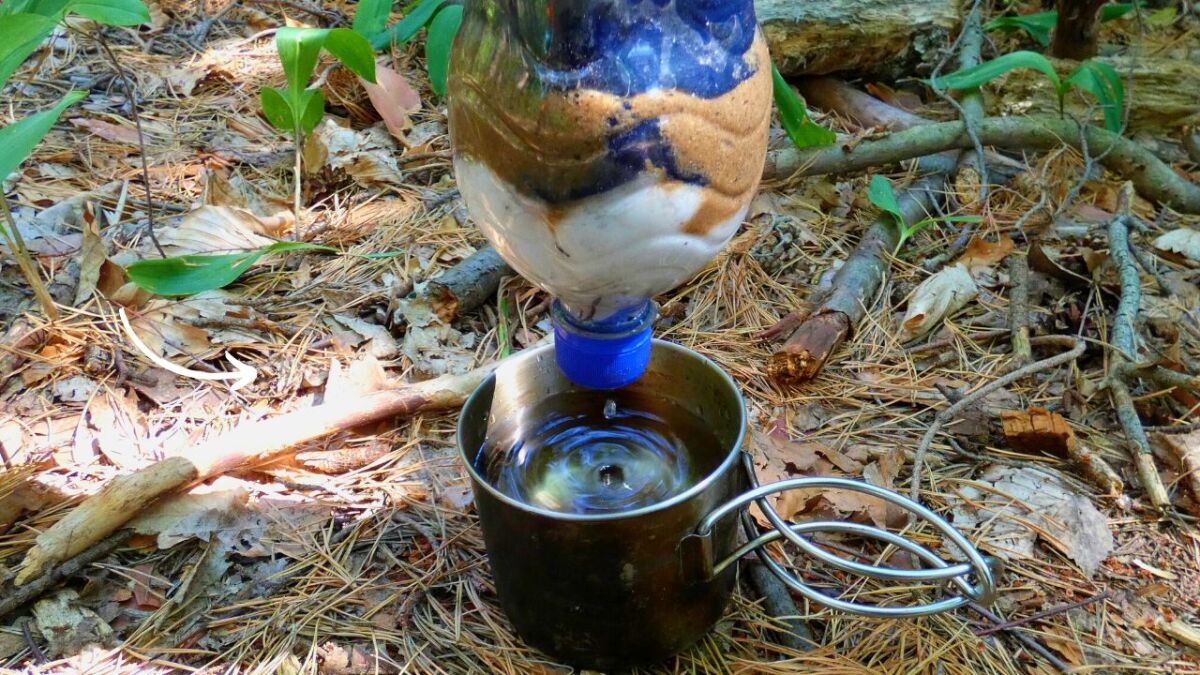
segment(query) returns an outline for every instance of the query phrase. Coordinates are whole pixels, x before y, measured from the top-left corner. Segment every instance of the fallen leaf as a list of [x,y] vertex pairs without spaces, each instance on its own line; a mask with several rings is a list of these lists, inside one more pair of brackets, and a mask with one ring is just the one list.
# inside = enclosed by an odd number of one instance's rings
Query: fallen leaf
[[93,398],[84,413],[76,434],[75,441],[77,445],[83,445],[102,454],[117,467],[126,470],[140,469],[154,461],[150,453],[142,452],[142,444],[149,438],[150,430],[145,416],[138,408],[136,397],[132,392],[125,391],[120,393],[109,390]]
[[99,137],[115,142],[134,146],[138,145],[138,135],[135,127],[111,123],[101,120],[86,118],[71,118],[69,121],[76,126],[86,130]]
[[984,238],[977,236],[972,239],[963,253],[955,262],[963,267],[974,277],[986,273],[1010,254],[1015,249],[1015,244],[1008,235],[1002,235],[997,242],[991,242]]
[[202,206],[184,215],[176,228],[163,229],[159,235],[160,242],[170,256],[226,254],[261,249],[274,243],[288,231],[294,222],[292,215],[285,211],[271,217],[260,218],[246,209],[218,206]]
[[49,655],[55,657],[75,654],[90,645],[108,646],[113,641],[114,635],[112,628],[92,610],[81,605],[79,595],[75,590],[65,589],[34,604],[33,611],[36,626],[47,642]]
[[1036,469],[992,466],[983,473],[974,485],[964,486],[958,495],[948,495],[955,525],[966,530],[981,528],[975,538],[983,546],[1003,559],[1028,559],[1033,557],[1035,541],[1040,537],[1072,559],[1088,577],[1092,576],[1114,548],[1114,539],[1106,519],[1089,500],[1053,474]]
[[82,236],[82,244],[79,256],[79,279],[73,304],[77,307],[81,305],[95,293],[103,265],[107,259],[104,243],[100,235],[95,215],[89,211],[85,220]]
[[387,360],[395,357],[401,350],[395,339],[386,328],[357,317],[338,314],[331,317],[330,321],[335,322],[348,329],[361,338],[356,342],[355,346],[368,341],[368,354],[375,359]]
[[56,381],[53,386],[54,395],[60,402],[83,402],[91,398],[99,386],[95,382],[84,376],[74,376]]
[[343,172],[364,186],[376,186],[382,184],[400,185],[403,181],[403,174],[395,160],[396,146],[385,130],[375,127],[360,131],[342,127],[331,119],[326,119],[316,129],[306,144],[305,152],[309,167],[318,168],[323,165],[333,170]]
[[391,382],[382,365],[373,354],[368,353],[348,363],[348,367],[343,368],[340,361],[334,359],[325,385],[324,398],[326,402],[345,400],[382,390]]
[[913,293],[903,323],[905,339],[911,339],[924,334],[939,324],[946,318],[964,307],[979,294],[979,290],[967,269],[963,265],[956,263],[945,268],[922,282]]
[[239,485],[227,487],[218,486],[218,481],[211,485],[203,485],[186,494],[167,499],[136,517],[127,525],[137,534],[156,535],[156,544],[163,549],[170,548],[179,543],[193,538],[208,541],[217,532],[230,526],[246,508],[250,493]]
[[1185,257],[1193,261],[1200,262],[1200,230],[1185,228],[1180,228],[1162,235],[1155,239],[1154,246],[1161,251],[1172,253]]
[[444,323],[430,303],[422,298],[419,290],[415,299],[400,301],[398,311],[408,325],[402,344],[402,353],[411,360],[418,371],[429,377],[450,373],[463,373],[474,365],[474,334],[465,334]]
[[8,630],[20,630],[18,629],[7,629],[0,632],[0,661],[6,661],[12,657],[22,652],[26,647],[26,643],[23,636],[14,632],[8,632]]
[[405,132],[412,127],[410,116],[421,109],[421,99],[419,94],[403,75],[381,63],[376,64],[376,84],[360,80],[371,102],[383,120],[388,131],[392,136],[402,143],[406,143]]

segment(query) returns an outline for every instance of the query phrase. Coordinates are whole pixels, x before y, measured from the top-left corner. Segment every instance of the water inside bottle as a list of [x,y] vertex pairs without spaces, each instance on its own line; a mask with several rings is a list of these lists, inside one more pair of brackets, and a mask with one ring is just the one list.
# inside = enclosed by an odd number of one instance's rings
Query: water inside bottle
[[553,395],[532,409],[525,424],[492,420],[491,432],[476,458],[476,470],[501,492],[523,503],[561,513],[598,514],[626,511],[655,504],[685,492],[718,466],[721,459],[720,443],[703,419],[676,403],[664,399],[624,392],[606,394],[580,391]]

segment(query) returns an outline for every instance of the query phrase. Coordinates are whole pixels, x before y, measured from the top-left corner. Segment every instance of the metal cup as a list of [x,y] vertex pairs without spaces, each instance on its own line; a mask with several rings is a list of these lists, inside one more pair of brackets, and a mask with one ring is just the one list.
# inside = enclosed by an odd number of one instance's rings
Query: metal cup
[[[817,602],[846,611],[879,616],[904,616],[946,611],[970,601],[990,602],[995,587],[989,563],[954,528],[925,508],[887,490],[859,482],[832,478],[794,479],[758,488],[742,444],[746,429],[744,402],[734,381],[712,361],[679,345],[655,340],[648,371],[626,393],[668,400],[707,421],[719,447],[698,450],[719,460],[696,484],[666,501],[628,511],[596,515],[553,512],[512,499],[493,488],[477,464],[491,426],[510,423],[550,395],[581,390],[560,373],[551,346],[535,349],[506,361],[467,399],[458,426],[459,451],[468,470],[500,603],[519,635],[529,644],[572,665],[604,670],[658,662],[696,642],[719,620],[732,594],[737,560],[752,550],[792,588]],[[849,522],[786,523],[764,497],[786,489],[820,489],[833,487],[860,491],[891,501],[933,523],[968,558],[966,563],[950,564],[916,543],[884,530]],[[915,581],[951,580],[964,594],[917,607],[877,607],[849,602],[826,595],[794,577],[764,551],[764,544],[784,537],[811,556],[845,571],[874,577]],[[900,570],[866,565],[834,556],[801,535],[818,532],[841,532],[880,540],[910,551],[930,565],[928,570]],[[746,521],[744,507],[755,500],[777,529],[761,536]],[[745,524],[749,542],[738,547],[738,518]]]

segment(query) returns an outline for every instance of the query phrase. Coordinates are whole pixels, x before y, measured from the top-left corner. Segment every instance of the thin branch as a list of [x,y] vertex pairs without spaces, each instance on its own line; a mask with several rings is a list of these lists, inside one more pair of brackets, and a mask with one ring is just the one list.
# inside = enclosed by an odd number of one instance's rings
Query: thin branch
[[938,413],[922,439],[914,455],[910,493],[910,497],[915,501],[919,501],[921,478],[925,457],[934,438],[942,426],[965,409],[995,391],[1016,381],[1033,374],[1046,371],[1072,361],[1083,354],[1087,343],[1069,336],[1054,336],[1063,344],[1072,345],[1070,350],[1015,370],[975,390],[947,408]]
[[1112,374],[1107,380],[1119,420],[1126,436],[1133,446],[1135,463],[1140,480],[1152,504],[1161,511],[1170,508],[1169,495],[1155,466],[1152,447],[1137,412],[1126,378],[1127,363],[1125,353],[1136,359],[1138,353],[1136,339],[1135,324],[1142,296],[1140,275],[1130,248],[1128,218],[1128,210],[1132,202],[1131,186],[1126,184],[1122,200],[1125,213],[1112,219],[1108,227],[1109,255],[1119,271],[1121,292],[1114,320],[1112,343],[1115,349],[1111,350]]
[[[1081,135],[1085,133],[1090,150],[1104,156],[1102,163],[1110,169],[1132,180],[1140,193],[1184,213],[1200,213],[1200,187],[1177,174],[1172,168],[1135,142],[1091,125],[1083,128],[1073,120],[1049,116],[1034,117],[1000,117],[984,119],[980,124],[979,137],[985,145],[1015,149],[1053,149],[1065,144],[1079,148]],[[795,174],[806,176],[855,172],[869,167],[895,163],[956,148],[965,149],[974,145],[960,123],[956,121],[921,126],[894,133],[880,139],[866,140],[852,147],[841,145],[802,150],[788,148],[770,153],[764,172],[765,177]]]
[[1013,352],[1013,363],[1018,367],[1023,366],[1032,360],[1032,351],[1030,340],[1028,299],[1029,293],[1029,270],[1027,258],[1019,254],[1009,257],[1009,272],[1012,288],[1010,295],[1010,318],[1011,340]]
[[155,248],[162,258],[167,258],[166,254],[157,238],[154,214],[154,207],[146,154],[145,142],[136,91],[124,68],[105,40],[102,27],[98,25],[94,34],[99,44],[108,57],[121,80],[129,100],[136,128],[143,184],[146,196],[147,232]]
[[1104,601],[1111,596],[1111,591],[1106,591],[1081,601],[1058,606],[1042,611],[1021,619],[1006,621],[998,625],[976,631],[976,635],[980,637],[986,636],[999,631],[1007,630],[1047,618],[1059,615],[1095,603]]

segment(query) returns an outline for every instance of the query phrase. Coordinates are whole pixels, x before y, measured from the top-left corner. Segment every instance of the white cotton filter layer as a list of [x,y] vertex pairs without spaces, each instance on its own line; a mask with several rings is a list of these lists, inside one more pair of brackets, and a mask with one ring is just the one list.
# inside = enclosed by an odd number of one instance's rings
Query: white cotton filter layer
[[704,188],[651,176],[553,210],[544,201],[520,194],[482,163],[461,157],[455,161],[460,190],[475,221],[503,258],[521,275],[562,301],[568,310],[584,319],[600,320],[639,301],[659,295],[687,281],[727,245],[744,218],[748,207],[702,236],[685,233],[682,228],[695,216],[702,202]]

